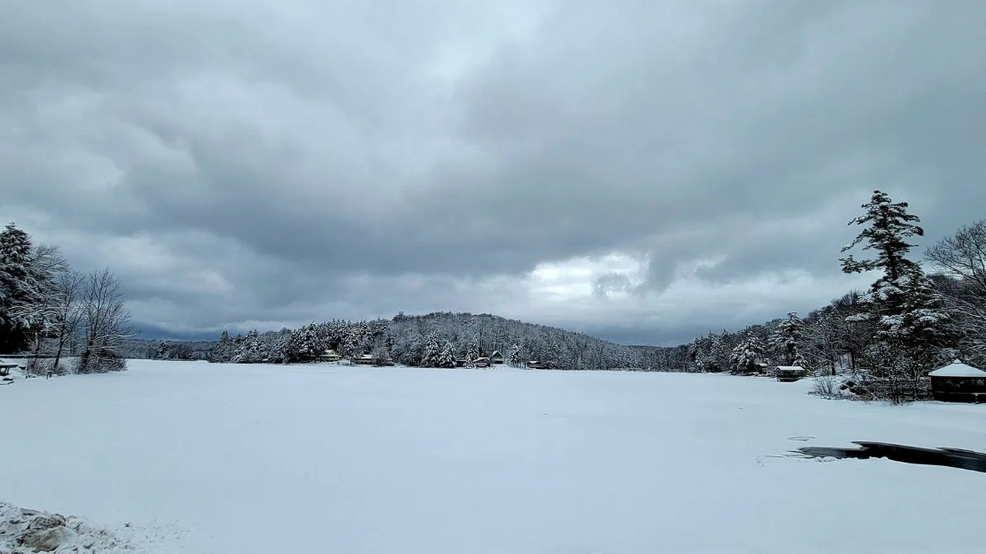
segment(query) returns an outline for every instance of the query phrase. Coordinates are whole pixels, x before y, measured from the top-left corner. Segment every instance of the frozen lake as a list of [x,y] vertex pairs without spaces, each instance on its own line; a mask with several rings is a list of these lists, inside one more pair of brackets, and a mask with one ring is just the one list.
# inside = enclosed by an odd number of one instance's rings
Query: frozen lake
[[5,419],[0,441],[0,502],[80,516],[111,526],[125,523],[180,530],[147,552],[238,553],[442,554],[867,553],[969,553],[986,551],[983,527],[986,474],[878,460],[821,461],[782,457],[787,451],[806,445],[845,446],[855,439],[986,450],[986,406],[927,403],[902,407],[821,400],[804,394],[811,385],[717,375],[493,370],[440,370],[330,366],[239,366],[184,362],[132,361],[128,373],[21,381],[0,389],[0,407]]

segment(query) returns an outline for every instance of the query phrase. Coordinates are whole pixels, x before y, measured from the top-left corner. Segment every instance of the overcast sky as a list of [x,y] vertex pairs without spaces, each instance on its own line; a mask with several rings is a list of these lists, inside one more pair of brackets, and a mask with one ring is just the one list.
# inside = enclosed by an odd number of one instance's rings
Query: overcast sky
[[871,279],[839,273],[839,249],[858,232],[847,224],[876,187],[911,205],[933,241],[986,215],[986,3],[981,0],[730,1],[392,0],[385,2],[218,0],[44,1],[0,4],[0,214],[43,242],[58,243],[69,260],[82,271],[109,266],[124,282],[130,309],[147,336],[215,336],[222,330],[270,329],[338,318],[359,319],[436,311],[485,312],[578,330],[621,342],[659,344],[687,341],[699,333],[763,322],[795,309],[803,314]]

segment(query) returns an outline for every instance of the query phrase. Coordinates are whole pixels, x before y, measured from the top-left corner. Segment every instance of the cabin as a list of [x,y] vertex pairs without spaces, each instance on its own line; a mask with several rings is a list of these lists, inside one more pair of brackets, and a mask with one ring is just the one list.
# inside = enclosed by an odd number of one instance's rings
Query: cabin
[[547,369],[546,364],[536,360],[531,360],[526,365],[527,369]]
[[958,402],[977,403],[986,402],[986,371],[965,364],[956,359],[952,364],[930,372],[929,376],[931,380],[932,396],[934,400],[948,402]]
[[776,366],[774,370],[774,374],[778,381],[783,382],[795,382],[807,376],[807,370],[800,366]]
[[351,360],[352,363],[358,365],[374,365],[374,357],[370,354],[363,354],[363,355],[355,357]]
[[483,367],[481,368],[486,368],[490,367],[491,363],[491,359],[487,357],[481,357],[472,361],[473,366],[478,368]]
[[341,356],[333,349],[327,349],[319,356],[319,360],[325,362],[337,362],[341,360]]
[[489,357],[492,364],[497,365],[503,364],[505,360],[503,355],[496,349]]

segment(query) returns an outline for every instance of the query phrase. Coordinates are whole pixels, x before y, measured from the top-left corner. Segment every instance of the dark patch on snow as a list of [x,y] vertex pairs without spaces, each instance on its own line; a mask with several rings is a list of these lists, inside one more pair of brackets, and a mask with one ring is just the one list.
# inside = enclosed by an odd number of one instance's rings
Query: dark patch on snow
[[885,458],[895,461],[914,464],[944,466],[986,473],[986,453],[962,449],[945,447],[935,449],[876,442],[852,441],[861,448],[846,448],[811,446],[802,447],[795,451],[796,455],[812,458],[862,459],[877,458]]

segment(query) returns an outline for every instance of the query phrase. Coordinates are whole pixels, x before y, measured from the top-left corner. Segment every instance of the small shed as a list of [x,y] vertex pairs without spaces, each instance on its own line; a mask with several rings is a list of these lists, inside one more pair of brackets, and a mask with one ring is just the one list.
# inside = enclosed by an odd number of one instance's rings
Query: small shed
[[472,361],[472,365],[478,368],[483,367],[481,368],[486,368],[490,367],[491,363],[490,358],[486,357],[481,357]]
[[492,364],[504,364],[504,356],[496,349],[489,357]]
[[792,382],[797,381],[807,376],[807,370],[800,366],[777,366],[774,371],[774,373],[778,381],[785,382]]
[[370,354],[364,354],[351,360],[352,363],[358,365],[374,365],[374,357]]
[[546,364],[536,360],[532,360],[527,363],[527,369],[547,369]]
[[956,359],[952,364],[930,372],[933,399],[948,402],[964,402],[975,403],[986,402],[986,371],[965,364]]

